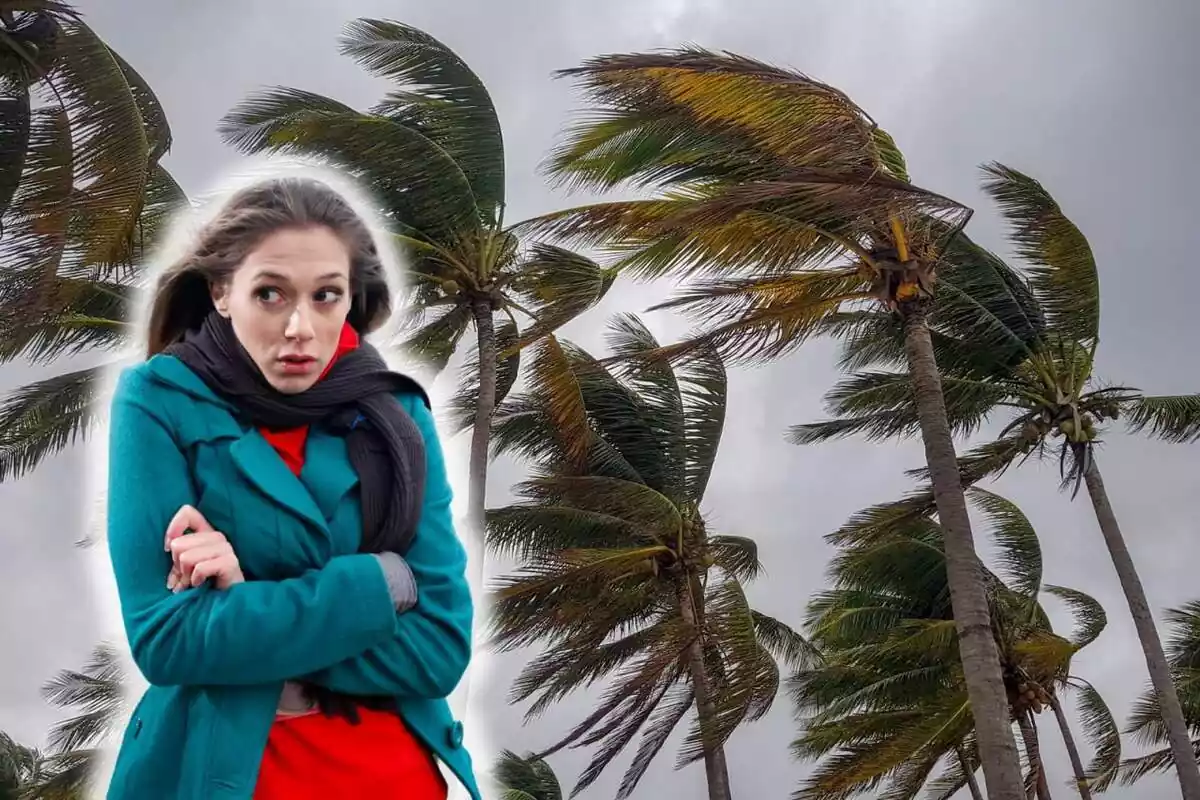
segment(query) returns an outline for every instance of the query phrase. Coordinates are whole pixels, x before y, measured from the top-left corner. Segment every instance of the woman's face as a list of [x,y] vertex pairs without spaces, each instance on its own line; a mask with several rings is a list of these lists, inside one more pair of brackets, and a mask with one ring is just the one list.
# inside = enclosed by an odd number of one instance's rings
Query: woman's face
[[350,308],[350,254],[340,238],[327,227],[281,230],[267,236],[245,259],[224,285],[213,287],[213,301],[219,313],[230,319],[237,337],[269,383],[280,392],[293,394],[305,391],[317,381],[334,354]]

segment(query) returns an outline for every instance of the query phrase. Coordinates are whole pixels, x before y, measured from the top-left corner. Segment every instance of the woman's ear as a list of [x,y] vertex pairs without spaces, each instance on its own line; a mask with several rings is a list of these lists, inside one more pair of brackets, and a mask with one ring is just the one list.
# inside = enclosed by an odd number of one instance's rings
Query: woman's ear
[[220,315],[227,318],[229,317],[228,302],[228,287],[227,283],[214,283],[210,285],[210,295],[214,306]]

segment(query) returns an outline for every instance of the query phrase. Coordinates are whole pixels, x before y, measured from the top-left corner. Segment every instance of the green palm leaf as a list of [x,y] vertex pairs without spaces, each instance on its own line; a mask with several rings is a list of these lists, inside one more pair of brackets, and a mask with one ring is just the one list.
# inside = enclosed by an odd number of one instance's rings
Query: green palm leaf
[[500,124],[490,95],[479,78],[460,57],[433,36],[403,23],[383,20],[359,19],[348,24],[340,42],[341,52],[352,57],[370,73],[396,83],[397,87],[372,112],[395,120],[404,126],[423,132],[430,140],[437,141],[459,167],[466,177],[480,214],[484,220],[493,221],[504,206],[504,150]]
[[[992,537],[998,546],[1003,578],[1014,591],[1033,600],[1042,588],[1043,558],[1037,535],[1028,519],[1015,503],[994,493],[972,486],[968,492],[968,496],[987,518]],[[1072,597],[1085,597],[1080,593],[1074,593]],[[1075,590],[1062,590],[1069,593]]]
[[1121,763],[1121,747],[1120,730],[1110,710],[1097,690],[1090,683],[1073,677],[1069,683],[1080,691],[1078,703],[1081,720],[1085,733],[1091,742],[1094,750],[1094,756],[1086,769],[1090,787],[1099,792],[1107,790],[1118,776]]
[[1133,433],[1142,433],[1176,443],[1193,443],[1200,440],[1200,394],[1173,396],[1143,396],[1126,406],[1127,424]]
[[35,468],[45,457],[70,445],[86,434],[94,419],[94,394],[104,367],[62,374],[21,387],[6,396],[0,406],[0,481],[20,477]]
[[1073,613],[1076,626],[1070,638],[1075,649],[1081,649],[1095,641],[1107,626],[1107,615],[1100,603],[1089,595],[1078,590],[1055,585],[1045,585],[1043,590],[1065,602]]
[[998,162],[984,166],[984,189],[998,204],[1010,227],[1010,235],[1020,257],[1030,264],[1030,281],[1045,312],[1050,327],[1067,337],[1085,343],[1095,343],[1099,330],[1099,288],[1097,270],[1090,246],[1081,232],[1062,212],[1058,205],[1040,183],[1024,174]]

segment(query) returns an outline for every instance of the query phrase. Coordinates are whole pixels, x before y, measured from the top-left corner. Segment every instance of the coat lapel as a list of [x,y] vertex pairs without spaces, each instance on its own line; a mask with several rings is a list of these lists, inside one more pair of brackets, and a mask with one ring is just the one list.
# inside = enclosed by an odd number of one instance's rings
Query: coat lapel
[[308,488],[320,511],[326,519],[333,519],[341,500],[360,481],[348,458],[346,440],[342,437],[328,434],[315,427],[308,437],[305,465],[301,473],[301,480]]
[[231,445],[229,454],[244,478],[277,504],[308,522],[323,534],[328,535],[328,527],[325,517],[305,486],[288,468],[282,459],[258,431],[252,429]]

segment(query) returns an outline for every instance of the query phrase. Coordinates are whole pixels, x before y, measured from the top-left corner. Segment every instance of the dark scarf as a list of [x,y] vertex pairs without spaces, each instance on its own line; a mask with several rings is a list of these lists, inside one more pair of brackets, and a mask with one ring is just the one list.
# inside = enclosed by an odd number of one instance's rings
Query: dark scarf
[[284,429],[320,423],[346,438],[350,461],[360,480],[363,523],[360,552],[406,552],[414,534],[423,499],[425,480],[425,455],[422,434],[394,396],[399,391],[416,391],[429,406],[425,391],[412,379],[389,370],[377,350],[365,342],[339,358],[325,377],[305,392],[291,395],[278,392],[269,383],[237,339],[229,320],[213,311],[198,330],[188,332],[182,341],[166,348],[165,352],[180,359],[217,394],[233,404],[244,421],[256,427]]
[[[283,429],[318,423],[346,438],[349,458],[360,480],[363,529],[359,551],[376,553],[389,551],[404,555],[411,543],[420,514],[425,485],[425,452],[421,432],[393,395],[401,391],[414,391],[430,406],[426,392],[412,379],[389,370],[376,349],[364,341],[354,350],[342,355],[320,381],[302,393],[287,395],[272,388],[235,335],[230,321],[213,311],[198,330],[189,331],[182,340],[163,351],[181,360],[219,396],[231,402],[244,422],[256,427]],[[357,718],[349,699],[308,683],[305,687],[325,712]],[[361,704],[380,707],[362,698]]]

